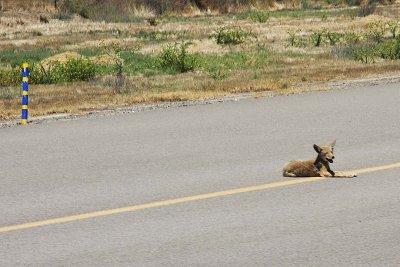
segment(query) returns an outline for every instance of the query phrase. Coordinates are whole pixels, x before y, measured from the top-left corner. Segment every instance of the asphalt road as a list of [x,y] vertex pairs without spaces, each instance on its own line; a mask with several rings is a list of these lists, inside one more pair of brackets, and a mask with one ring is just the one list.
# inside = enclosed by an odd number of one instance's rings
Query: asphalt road
[[[392,83],[297,95],[149,111],[130,114],[69,120],[0,129],[0,229],[9,226],[190,196],[289,180],[281,175],[282,166],[289,160],[314,158],[315,154],[312,147],[314,143],[323,145],[337,139],[335,170],[353,170],[400,162],[400,84]],[[228,195],[114,214],[11,231],[0,232],[0,266],[400,266],[400,167],[365,173],[354,179],[329,179]]]

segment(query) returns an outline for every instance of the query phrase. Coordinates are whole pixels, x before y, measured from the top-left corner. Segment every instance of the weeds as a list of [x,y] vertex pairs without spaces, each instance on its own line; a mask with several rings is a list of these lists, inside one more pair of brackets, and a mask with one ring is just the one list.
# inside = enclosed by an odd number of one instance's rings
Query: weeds
[[[96,65],[88,59],[77,59],[69,58],[65,63],[53,62],[45,67],[38,63],[30,64],[30,77],[29,82],[32,84],[53,84],[65,82],[84,81],[88,81],[96,76],[97,70]],[[21,83],[21,69],[17,67],[18,68],[0,70],[0,86],[14,86]]]
[[209,76],[215,80],[222,80],[228,77],[228,76],[227,72],[222,69],[225,67],[221,66],[217,66],[212,68],[208,71]]
[[195,70],[199,65],[197,57],[193,55],[188,52],[188,48],[194,43],[191,42],[182,42],[178,43],[170,44],[162,48],[162,51],[158,54],[159,66],[165,69],[170,69],[182,73]]
[[291,32],[287,32],[289,35],[289,44],[293,47],[294,45],[295,47],[297,43],[297,39],[296,35],[298,32],[299,31],[295,31]]
[[224,45],[235,45],[240,44],[245,42],[248,38],[257,36],[256,34],[250,31],[245,30],[240,27],[229,27],[225,26],[219,28],[214,32],[209,37],[215,40],[217,44]]
[[379,47],[379,54],[381,58],[386,59],[396,60],[400,59],[400,37],[397,37],[396,40],[387,42],[383,44]]
[[380,43],[383,41],[384,35],[386,31],[385,23],[378,21],[379,22],[375,22],[368,24],[368,30],[367,37],[375,42]]
[[84,81],[88,81],[95,76],[97,71],[96,66],[93,62],[87,59],[82,58],[78,59],[70,58],[64,63],[56,62],[52,62],[47,68],[39,64],[36,64],[31,67],[30,80],[33,84],[52,84],[64,82]]
[[0,86],[11,86],[19,84],[21,81],[22,77],[20,68],[15,68],[11,69],[0,69]]
[[269,13],[264,11],[258,10],[260,11],[256,11],[251,14],[250,17],[252,21],[262,23],[266,23],[270,17]]
[[124,46],[114,42],[111,43],[106,45],[104,43],[99,47],[101,52],[102,51],[112,59],[113,63],[113,68],[115,76],[115,85],[118,87],[122,86],[124,79],[123,75],[124,69],[124,59],[122,58],[122,54],[124,53],[128,53],[128,57],[132,57],[139,49],[139,46],[127,47],[129,46]]
[[334,46],[339,43],[343,36],[344,35],[340,33],[327,31],[326,34],[327,39],[329,40],[329,44],[333,46]]
[[294,31],[292,32],[286,32],[289,34],[289,38],[288,41],[290,46],[295,47],[306,47],[307,45],[307,41],[302,38],[297,36],[297,33],[298,35],[299,31]]
[[184,39],[188,35],[188,31],[184,30],[185,31],[156,31],[140,30],[134,34],[134,36],[141,39],[145,41],[156,42],[160,42],[170,40],[179,40]]
[[360,61],[363,63],[371,63],[375,62],[375,59],[377,55],[376,52],[375,48],[371,47],[362,47],[355,49],[353,52],[353,56],[354,60]]
[[361,42],[362,36],[359,34],[354,32],[348,31],[349,32],[345,32],[344,37],[344,42],[348,44],[357,44]]
[[399,22],[393,21],[389,21],[386,25],[389,30],[391,34],[393,39],[396,38],[399,25]]
[[323,43],[324,37],[326,32],[324,29],[323,31],[315,32],[310,36],[311,41],[313,45],[313,46],[318,47],[322,45]]
[[238,14],[237,17],[239,19],[249,19],[255,22],[262,23],[264,23],[268,21],[270,17],[270,13],[262,10],[255,10],[253,11],[249,11]]
[[[217,94],[236,93],[261,90],[288,91],[298,82],[323,82],[331,79],[360,77],[366,74],[398,70],[398,62],[391,61],[399,58],[400,41],[391,39],[399,35],[396,23],[386,23],[383,35],[373,39],[367,27],[362,28],[367,20],[351,20],[349,16],[356,9],[328,9],[321,12],[314,10],[250,11],[234,15],[211,14],[196,16],[179,16],[176,12],[174,17],[150,15],[142,17],[142,24],[110,24],[85,21],[83,30],[79,29],[79,20],[75,19],[67,23],[58,23],[63,27],[67,25],[75,29],[57,29],[57,33],[43,32],[42,38],[35,38],[36,43],[25,46],[25,50],[16,45],[20,39],[32,37],[32,28],[28,31],[8,25],[5,33],[0,33],[3,38],[0,54],[0,100],[14,109],[14,114],[19,114],[19,106],[15,106],[21,81],[20,63],[27,59],[31,64],[32,98],[35,104],[31,114],[70,110],[93,109],[99,106],[130,105],[134,103],[149,101],[161,101],[194,97],[190,92],[196,92],[196,98]],[[65,50],[69,49],[82,55],[99,58],[106,55],[104,66],[85,65],[86,61],[78,62],[55,63],[45,67],[39,64],[43,59]],[[114,1],[115,7],[108,9],[105,21],[114,20],[120,21],[133,18],[120,8],[131,0]],[[101,5],[112,0],[81,0],[82,4],[87,6],[87,13],[91,19],[98,19],[103,15],[93,13],[100,8],[91,5],[96,2]],[[309,21],[304,21],[305,16],[317,24],[324,20],[323,27],[310,32]],[[158,23],[144,20],[152,17],[162,18],[161,25],[149,26]],[[119,44],[97,46],[100,41],[111,42],[117,39]],[[192,44],[188,39],[202,44],[194,48],[197,52],[191,52]],[[131,44],[136,41],[145,47],[138,51]],[[1,106],[0,117],[12,113]],[[35,50],[34,46],[39,47],[45,41],[47,49]],[[57,102],[61,91],[64,95],[63,104]],[[162,9],[167,12],[175,7],[163,5]],[[60,8],[58,12],[72,16],[67,11]],[[364,65],[353,60],[366,63],[376,62],[377,64]],[[161,5],[167,1],[154,0]],[[255,31],[260,34],[260,38],[255,38]],[[241,26],[225,26],[234,23]],[[259,23],[268,22],[268,27]],[[11,34],[20,31],[16,37]],[[90,81],[72,83],[79,80]],[[315,31],[314,40],[310,37]],[[51,84],[38,86],[34,84]],[[241,18],[247,21],[237,21]]]

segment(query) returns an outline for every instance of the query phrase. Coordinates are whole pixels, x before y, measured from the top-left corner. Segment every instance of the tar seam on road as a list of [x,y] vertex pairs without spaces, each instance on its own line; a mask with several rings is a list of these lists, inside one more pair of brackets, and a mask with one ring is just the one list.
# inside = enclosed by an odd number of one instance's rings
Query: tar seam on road
[[[98,217],[111,215],[159,207],[172,205],[176,204],[220,197],[238,194],[241,193],[251,192],[286,186],[291,185],[330,179],[322,177],[309,177],[307,178],[299,178],[277,182],[270,183],[228,190],[185,197],[153,202],[106,210],[97,211],[88,213],[69,216],[45,220],[15,225],[0,227],[0,233],[4,233],[14,231],[32,228],[56,224],[76,221]],[[389,169],[400,168],[400,162],[398,163],[361,169],[352,171],[359,174],[385,170]],[[345,178],[337,178],[341,180]]]

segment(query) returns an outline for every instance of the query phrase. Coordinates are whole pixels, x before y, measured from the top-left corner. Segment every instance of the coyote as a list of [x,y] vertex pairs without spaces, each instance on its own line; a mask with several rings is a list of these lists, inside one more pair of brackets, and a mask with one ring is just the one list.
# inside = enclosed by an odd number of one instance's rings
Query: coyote
[[329,177],[352,178],[357,176],[357,174],[332,171],[328,163],[333,163],[333,160],[335,157],[333,153],[334,147],[336,143],[336,140],[327,146],[319,146],[315,144],[313,146],[318,155],[315,160],[301,161],[292,161],[285,165],[283,169],[283,176],[288,177]]

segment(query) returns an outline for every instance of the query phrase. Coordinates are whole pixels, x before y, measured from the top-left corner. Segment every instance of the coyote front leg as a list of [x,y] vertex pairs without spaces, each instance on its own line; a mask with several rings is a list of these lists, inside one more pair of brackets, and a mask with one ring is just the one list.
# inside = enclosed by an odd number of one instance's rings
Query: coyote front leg
[[357,174],[353,173],[342,172],[334,171],[333,173],[335,174],[331,177],[342,178],[352,178],[357,177]]

